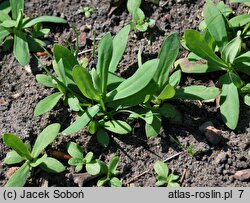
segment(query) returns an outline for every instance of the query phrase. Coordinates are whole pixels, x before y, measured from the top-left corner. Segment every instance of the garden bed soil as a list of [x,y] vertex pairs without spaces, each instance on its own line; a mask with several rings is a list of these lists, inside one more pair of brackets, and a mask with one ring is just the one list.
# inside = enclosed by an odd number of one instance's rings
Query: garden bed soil
[[[108,162],[114,153],[120,156],[119,172],[121,172],[120,177],[125,185],[131,187],[138,187],[155,186],[156,179],[152,169],[154,163],[158,160],[165,160],[178,153],[183,152],[166,162],[172,173],[183,176],[181,185],[185,187],[194,186],[250,186],[250,180],[242,181],[235,179],[234,175],[236,171],[250,168],[250,158],[247,154],[250,149],[250,109],[242,105],[239,124],[236,130],[230,131],[224,124],[214,102],[208,103],[181,101],[172,102],[183,115],[183,121],[181,125],[176,125],[164,119],[160,135],[155,139],[147,139],[144,132],[143,123],[137,122],[132,135],[112,136],[111,142],[108,148],[104,149],[97,143],[95,137],[80,133],[69,136],[59,136],[50,148],[66,152],[66,144],[70,141],[78,142],[86,151],[92,151],[103,160]],[[18,135],[24,140],[33,143],[37,135],[50,123],[59,122],[64,130],[74,119],[72,113],[65,108],[62,103],[58,104],[54,110],[39,117],[33,117],[34,107],[41,99],[50,94],[52,90],[39,85],[35,80],[35,74],[44,72],[33,58],[30,65],[22,68],[15,59],[12,53],[4,54],[1,50],[0,55],[0,134],[10,132]],[[51,25],[52,34],[46,39],[51,43],[63,43],[65,38],[71,42],[75,39],[71,27],[75,27],[80,37],[80,52],[92,48],[93,32],[95,28],[98,39],[108,32],[114,35],[124,26],[130,22],[131,16],[127,13],[125,2],[114,10],[110,0],[66,0],[62,1],[56,0],[30,0],[25,3],[25,12],[26,16],[55,15],[67,19],[71,26]],[[119,66],[118,73],[125,77],[129,77],[137,69],[137,54],[139,47],[143,46],[143,61],[156,57],[165,36],[172,32],[182,33],[187,28],[196,28],[202,19],[202,8],[205,1],[183,0],[169,0],[163,7],[146,3],[141,6],[147,16],[156,20],[156,26],[145,33],[131,32],[126,52]],[[72,167],[67,166],[66,173],[55,175],[37,173],[28,181],[27,186],[41,186],[46,179],[48,186],[78,186],[70,176],[74,172]],[[220,143],[212,145],[198,128],[207,121],[211,121],[216,128],[223,131]],[[184,75],[182,85],[199,84],[209,84],[213,78],[217,79],[217,75],[204,76]],[[9,150],[0,140],[0,158],[1,162],[0,169],[0,185],[6,182],[7,171],[10,167],[3,164],[3,160]],[[88,6],[95,9],[91,18],[86,18],[78,11],[81,6]],[[192,157],[182,146],[191,146],[197,153]],[[95,186],[94,180],[82,186]],[[49,65],[49,59],[45,57],[41,60]],[[92,54],[87,52],[79,57],[87,57]],[[171,137],[177,139],[182,144],[177,144]],[[232,7],[237,10],[237,3]],[[144,171],[149,171],[141,176]],[[165,1],[160,1],[162,5]],[[180,55],[184,55],[183,50]],[[138,178],[133,180],[139,174]]]

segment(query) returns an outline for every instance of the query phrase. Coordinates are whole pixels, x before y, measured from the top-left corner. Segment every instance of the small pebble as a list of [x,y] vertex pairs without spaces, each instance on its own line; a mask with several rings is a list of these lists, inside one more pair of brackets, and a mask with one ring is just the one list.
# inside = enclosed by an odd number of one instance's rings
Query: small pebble
[[242,181],[250,179],[250,169],[246,169],[238,171],[237,171],[234,176],[234,178],[239,180]]
[[212,122],[208,121],[209,122],[206,122],[199,127],[199,130],[203,133],[204,133],[207,139],[210,143],[214,145],[218,145],[222,139],[221,133],[222,134],[223,132],[222,131],[217,129],[214,127]]

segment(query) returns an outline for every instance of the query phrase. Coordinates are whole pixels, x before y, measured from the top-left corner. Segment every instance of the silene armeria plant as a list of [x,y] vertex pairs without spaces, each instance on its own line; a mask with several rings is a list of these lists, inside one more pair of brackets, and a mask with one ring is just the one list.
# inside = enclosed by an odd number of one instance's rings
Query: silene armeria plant
[[98,52],[98,58],[97,67],[89,70],[84,66],[78,63],[77,59],[72,51],[65,48],[60,45],[54,45],[54,54],[53,67],[57,75],[55,78],[48,70],[49,75],[37,75],[38,82],[50,87],[54,87],[59,91],[47,97],[38,103],[35,109],[35,115],[38,116],[51,110],[58,102],[62,98],[69,105],[72,110],[78,112],[79,117],[67,128],[62,132],[65,134],[71,134],[79,131],[87,126],[90,134],[97,134],[97,140],[104,146],[108,146],[109,140],[108,131],[118,134],[126,134],[132,131],[131,126],[126,122],[119,119],[122,113],[130,113],[127,108],[138,105],[143,102],[150,91],[155,91],[148,87],[158,67],[159,59],[153,59],[148,61],[141,65],[135,73],[130,77],[126,79],[120,77],[115,73],[117,66],[123,55],[128,40],[128,36],[130,29],[130,25],[123,28],[113,39],[109,33],[104,36],[99,43]]
[[88,152],[84,157],[84,153],[83,150],[77,143],[73,142],[69,142],[67,145],[67,150],[71,157],[68,162],[70,166],[75,166],[75,167],[76,172],[80,172],[83,169],[84,165],[86,170],[89,174],[93,175],[97,175],[100,173],[101,169],[101,167],[97,160],[94,159],[94,155],[93,152]]
[[63,19],[58,17],[52,16],[40,16],[36,18],[29,18],[24,16],[24,0],[10,0],[8,1],[4,1],[0,6],[0,46],[3,45],[3,50],[7,50],[13,47],[13,51],[16,58],[20,64],[24,66],[28,64],[30,60],[30,52],[34,52],[41,51],[46,45],[45,41],[39,39],[50,32],[50,29],[46,28],[43,28],[42,23],[68,23]]
[[176,187],[180,187],[180,185],[177,181],[179,178],[179,176],[171,173],[170,172],[168,167],[167,164],[161,161],[157,161],[154,165],[154,170],[157,175],[156,178],[157,179],[156,186]]
[[[153,27],[155,24],[155,20],[146,18],[144,13],[140,7],[142,2],[142,0],[128,0],[127,3],[127,8],[129,12],[132,16],[132,21],[131,23],[132,29],[138,30],[142,32],[146,32],[149,27]],[[150,1],[157,4],[159,4],[159,2],[157,1]]]
[[60,124],[55,123],[48,126],[38,135],[36,140],[32,149],[29,144],[23,143],[21,139],[17,136],[13,134],[9,133],[3,134],[2,138],[5,144],[13,149],[12,151],[8,152],[6,157],[4,160],[4,164],[10,165],[22,163],[22,166],[12,175],[8,181],[5,186],[8,187],[20,187],[24,186],[28,178],[30,173],[34,173],[35,168],[38,167],[43,170],[49,173],[62,173],[65,169],[61,162],[53,158],[48,156],[47,154],[43,152],[48,145],[54,141],[59,132],[60,128]]
[[249,22],[249,15],[240,15],[228,20],[227,18],[231,11],[225,7],[224,3],[220,3],[216,5],[210,0],[207,1],[204,7],[204,20],[200,26],[201,32],[195,30],[189,29],[184,32],[184,45],[190,52],[188,56],[177,61],[175,66],[180,66],[182,71],[186,73],[195,73],[199,74],[216,71],[225,72],[217,81],[216,85],[221,88],[220,103],[220,110],[222,118],[228,128],[233,130],[237,127],[240,111],[240,95],[246,105],[250,106],[250,83],[245,82],[241,77],[243,74],[250,75],[249,63],[250,59],[250,52],[244,41],[248,39],[250,35],[249,29],[250,25],[247,21]]
[[[179,52],[180,44],[177,34],[173,33],[166,37],[163,43],[160,51],[158,57],[159,62],[156,70],[152,79],[148,85],[146,92],[147,96],[145,100],[140,104],[140,109],[133,112],[130,116],[131,119],[143,119],[145,122],[145,130],[147,138],[152,138],[156,137],[159,133],[162,125],[162,118],[164,117],[170,120],[175,123],[181,123],[182,118],[181,113],[177,110],[175,106],[167,102],[173,100],[179,99],[196,100],[206,100],[211,99],[216,97],[220,94],[220,90],[215,87],[208,87],[200,85],[196,85],[184,87],[178,87],[181,80],[181,69],[174,69],[174,63]],[[141,57],[142,56],[138,55],[138,61],[141,61]]]
[[109,163],[110,164],[106,164],[100,160],[98,161],[101,167],[101,172],[100,172],[103,177],[98,180],[97,185],[99,187],[103,186],[107,186],[107,185],[111,187],[122,187],[122,181],[117,177],[119,173],[119,172],[117,169],[119,162],[119,157],[115,155],[113,155]]
[[94,156],[93,152],[88,152],[85,156],[83,150],[77,143],[73,142],[69,142],[67,146],[67,150],[71,157],[68,162],[70,166],[75,166],[75,171],[78,172],[82,171],[84,167],[87,172],[88,173],[93,176],[94,176],[99,179],[97,183],[98,187],[107,185],[113,187],[120,187],[122,186],[122,182],[116,176],[120,173],[117,170],[118,165],[119,161],[119,157],[117,156],[112,156],[112,157],[109,164],[107,164],[99,159],[95,159]]

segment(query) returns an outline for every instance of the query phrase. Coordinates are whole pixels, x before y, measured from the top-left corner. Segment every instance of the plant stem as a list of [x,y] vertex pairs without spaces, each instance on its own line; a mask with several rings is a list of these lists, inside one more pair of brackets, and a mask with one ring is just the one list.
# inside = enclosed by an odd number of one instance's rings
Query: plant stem
[[100,102],[100,104],[104,112],[106,112],[106,108],[103,100],[101,97]]
[[76,37],[75,50],[75,56],[77,57],[78,56],[79,48],[79,36],[78,32],[77,32],[75,27],[73,27],[73,31]]
[[92,58],[95,58],[95,54],[96,42],[96,30],[93,30],[93,47],[92,54]]

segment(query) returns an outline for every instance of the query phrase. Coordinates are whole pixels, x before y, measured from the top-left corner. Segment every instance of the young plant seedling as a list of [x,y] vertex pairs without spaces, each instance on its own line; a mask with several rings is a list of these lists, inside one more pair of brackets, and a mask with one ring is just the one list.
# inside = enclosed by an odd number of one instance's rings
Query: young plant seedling
[[101,171],[101,167],[99,163],[94,159],[94,155],[93,152],[88,152],[85,157],[82,149],[77,143],[71,142],[67,144],[67,150],[71,157],[68,162],[70,166],[71,165],[77,167],[75,168],[76,172],[80,172],[83,168],[84,164],[87,172],[92,175],[98,175]]
[[3,140],[5,144],[13,149],[12,151],[8,152],[6,157],[4,163],[9,165],[23,162],[22,166],[12,175],[8,181],[5,186],[8,187],[22,187],[26,182],[30,172],[31,172],[37,167],[38,167],[47,172],[52,173],[59,173],[64,172],[65,168],[62,163],[55,159],[47,156],[47,154],[41,154],[44,150],[49,144],[53,142],[59,132],[60,128],[60,124],[55,123],[48,126],[39,134],[31,151],[30,146],[23,143],[21,139],[15,135],[8,133],[3,134]]
[[[234,36],[232,33],[228,33],[225,18],[226,14],[220,10],[211,0],[207,0],[207,1],[204,7],[205,27],[203,24],[202,33],[191,29],[185,31],[184,36],[185,46],[191,51],[188,57],[181,59],[176,62],[176,66],[180,66],[183,72],[188,73],[204,73],[216,71],[222,71],[227,72],[218,79],[217,85],[222,88],[220,99],[220,110],[223,120],[229,129],[234,130],[237,126],[240,110],[240,106],[239,95],[243,97],[244,103],[250,106],[250,83],[246,84],[240,77],[240,73],[244,73],[250,75],[249,67],[250,55],[250,51],[246,51],[242,45],[243,40],[248,34],[246,26],[243,31],[238,31]],[[229,24],[234,26],[238,23],[242,24],[242,21],[233,18]],[[249,29],[250,24],[248,26]]]
[[39,102],[35,109],[35,115],[37,116],[51,110],[57,103],[60,99],[64,97],[64,101],[69,105],[72,110],[78,111],[79,117],[68,128],[63,131],[64,134],[71,134],[79,131],[88,126],[89,134],[97,134],[97,139],[103,146],[107,146],[109,142],[109,137],[106,130],[118,134],[129,134],[132,130],[130,125],[124,121],[115,118],[116,114],[121,114],[126,108],[137,105],[143,102],[149,93],[155,90],[149,87],[150,83],[157,69],[159,60],[153,59],[141,65],[133,75],[127,79],[122,78],[115,74],[116,69],[119,62],[123,55],[128,40],[128,36],[130,29],[129,25],[123,28],[113,39],[109,33],[104,36],[99,43],[98,52],[98,60],[97,67],[89,70],[78,63],[77,59],[71,51],[59,45],[54,45],[54,69],[58,76],[56,77],[51,74],[49,76],[45,75],[37,75],[37,80],[46,86],[51,87],[56,87],[59,91],[47,97]]
[[198,152],[192,145],[187,147],[180,143],[178,139],[173,137],[174,136],[169,135],[172,141],[173,141],[184,151],[191,156],[194,157],[197,152]]
[[[200,100],[204,100],[211,99],[217,97],[220,93],[219,89],[214,87],[198,86],[197,85],[180,88],[178,86],[180,82],[181,78],[181,70],[178,69],[171,74],[173,70],[173,65],[177,56],[179,52],[179,41],[177,36],[174,32],[167,37],[163,43],[160,51],[158,57],[159,61],[157,69],[153,77],[148,86],[148,89],[152,89],[155,91],[151,92],[147,91],[147,99],[140,105],[142,109],[137,111],[130,115],[130,118],[139,118],[144,120],[146,124],[145,127],[146,136],[149,138],[154,138],[159,134],[161,127],[162,117],[169,119],[175,123],[181,123],[182,118],[181,115],[174,106],[166,102],[170,100],[177,99]],[[142,61],[140,55],[138,61]]]
[[117,171],[117,169],[119,162],[119,157],[114,155],[110,161],[109,165],[107,165],[101,161],[98,162],[101,164],[101,173],[106,175],[97,182],[97,186],[99,187],[103,186],[108,185],[112,187],[120,187],[122,186],[122,182],[116,177],[119,173],[119,171]]
[[80,12],[84,14],[86,18],[87,18],[91,17],[92,13],[93,13],[94,9],[90,7],[81,7],[80,10]]
[[157,161],[154,165],[154,170],[157,175],[156,180],[157,178],[156,186],[160,186],[175,187],[180,187],[179,183],[175,182],[180,178],[178,177],[180,176],[169,173],[169,170],[168,165],[161,161]]
[[[9,0],[10,9],[6,9],[0,10],[0,45],[3,45],[5,51],[13,46],[13,51],[16,58],[20,64],[24,66],[28,64],[30,60],[30,51],[34,52],[42,50],[42,46],[43,47],[47,46],[45,42],[39,39],[50,32],[51,29],[43,28],[42,23],[46,22],[47,23],[68,23],[63,19],[58,17],[50,16],[42,16],[35,18],[24,18],[24,0]],[[8,14],[11,10],[11,16]]]
[[131,23],[132,29],[138,30],[142,32],[145,32],[148,28],[149,27],[153,27],[155,24],[155,20],[151,19],[146,19],[144,12],[140,9],[141,4],[142,2],[142,0],[128,0],[127,4],[127,8],[129,12],[132,16],[132,21]]

